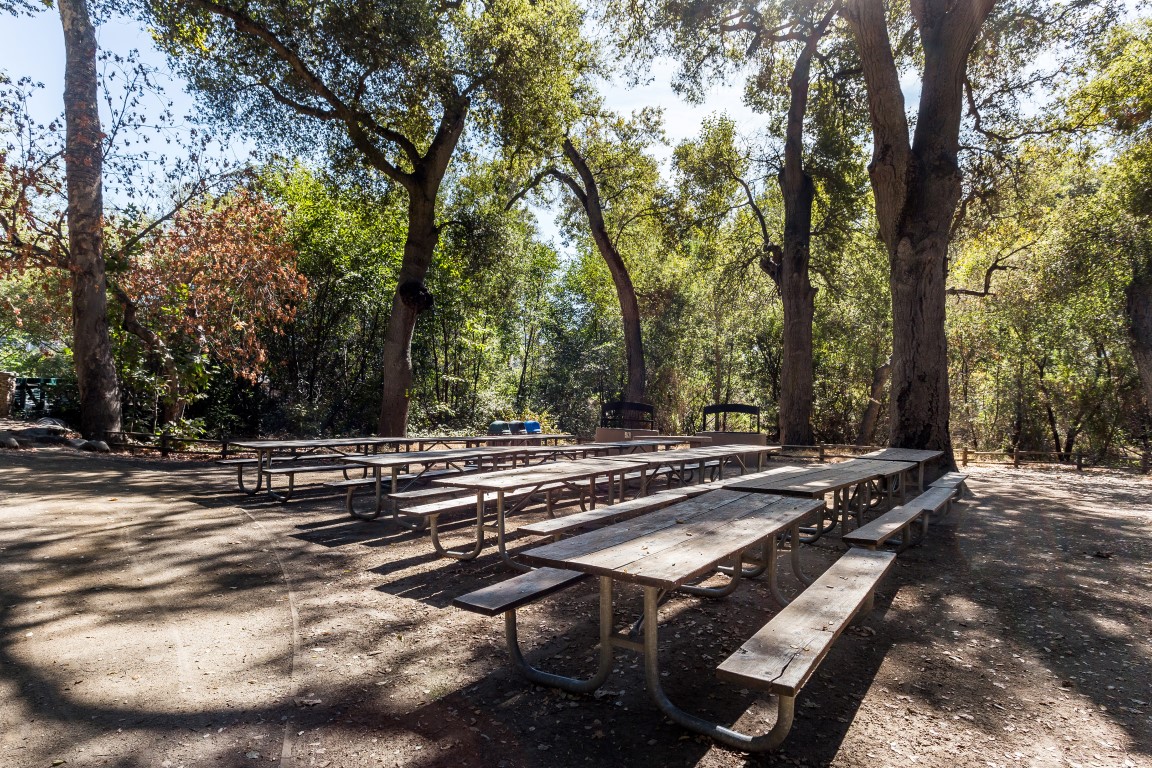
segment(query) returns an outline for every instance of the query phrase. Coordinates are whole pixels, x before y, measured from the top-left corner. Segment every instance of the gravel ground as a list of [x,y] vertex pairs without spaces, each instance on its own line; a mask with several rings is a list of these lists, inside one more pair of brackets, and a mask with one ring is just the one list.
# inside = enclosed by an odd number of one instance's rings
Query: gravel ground
[[[972,469],[972,496],[932,529],[926,543],[901,555],[870,616],[844,634],[800,696],[794,730],[778,754],[750,757],[716,747],[666,721],[645,696],[639,656],[618,655],[616,672],[597,696],[570,696],[528,684],[511,671],[503,650],[503,622],[452,609],[452,597],[509,576],[493,553],[467,564],[437,559],[426,538],[383,522],[355,522],[341,512],[338,498],[315,491],[285,506],[236,494],[233,475],[207,464],[86,455],[59,448],[0,453],[0,767],[77,766],[349,766],[725,766],[786,764],[816,766],[1152,766],[1152,483],[1136,476],[1102,472]],[[668,693],[681,706],[751,730],[770,727],[775,708],[752,693],[716,681],[712,669],[771,616],[765,587],[752,582],[723,602],[674,597],[663,611]],[[534,663],[583,675],[593,668],[595,588],[590,582],[523,612],[521,635]],[[844,551],[838,539],[827,537],[804,551],[806,570],[815,574]],[[623,591],[617,609],[623,620],[639,611],[639,593]],[[799,586],[784,572],[785,591]]]

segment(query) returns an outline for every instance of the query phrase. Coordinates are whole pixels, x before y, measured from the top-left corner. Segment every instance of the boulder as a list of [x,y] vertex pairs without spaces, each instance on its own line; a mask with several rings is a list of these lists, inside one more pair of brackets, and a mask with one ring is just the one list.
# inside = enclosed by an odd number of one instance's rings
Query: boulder
[[0,447],[11,449],[19,449],[21,446],[14,436],[6,432],[4,433],[0,433]]
[[89,440],[84,442],[80,449],[85,451],[105,453],[110,453],[110,448],[106,442],[99,440]]

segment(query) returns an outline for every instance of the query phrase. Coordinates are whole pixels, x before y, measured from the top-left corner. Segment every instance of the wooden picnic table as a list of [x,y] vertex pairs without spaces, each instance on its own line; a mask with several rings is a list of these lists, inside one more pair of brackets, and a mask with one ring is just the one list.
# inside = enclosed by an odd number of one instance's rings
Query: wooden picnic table
[[[526,504],[531,495],[543,487],[558,484],[576,489],[578,483],[587,483],[591,506],[595,507],[597,481],[602,477],[608,480],[608,505],[615,501],[614,487],[618,482],[621,501],[624,493],[624,474],[644,467],[643,462],[602,458],[586,458],[490,472],[448,479],[434,480],[433,484],[448,485],[476,492],[475,541],[471,550],[451,550],[443,547],[439,540],[437,520],[431,520],[430,531],[435,549],[442,555],[462,560],[470,560],[478,556],[484,547],[486,493],[494,493],[496,523],[492,529],[497,535],[498,552],[503,560],[519,570],[524,570],[524,566],[511,560],[506,550],[505,520],[507,513]],[[506,510],[505,495],[518,492],[528,492],[511,510]]]
[[506,445],[528,446],[533,445],[546,445],[550,442],[557,445],[563,440],[572,440],[576,436],[566,433],[523,433],[521,434],[429,437],[419,438],[418,444],[421,450],[430,449],[441,444],[447,448],[463,443],[465,448],[471,448],[487,446]]
[[680,485],[686,485],[686,476],[689,465],[698,466],[702,479],[704,463],[717,462],[721,480],[724,464],[729,461],[736,461],[740,468],[740,473],[744,474],[748,468],[748,457],[756,456],[756,468],[760,469],[763,465],[764,457],[770,453],[779,451],[779,446],[756,446],[733,444],[633,454],[627,458],[645,462],[646,470],[641,479],[641,495],[647,495],[649,482],[664,468],[677,475]]
[[602,449],[606,455],[634,454],[644,452],[650,452],[662,450],[671,450],[676,446],[684,444],[684,441],[673,438],[653,437],[641,437],[632,439],[616,441],[597,441],[580,445]]
[[[818,517],[824,504],[818,500],[741,492],[723,489],[612,526],[523,552],[520,558],[533,565],[591,574],[600,577],[600,658],[597,673],[586,681],[542,671],[528,665],[516,643],[515,613],[505,614],[508,643],[516,666],[533,682],[585,694],[601,686],[612,672],[615,649],[622,648],[643,653],[646,687],[655,704],[674,721],[688,728],[738,746],[753,738],[686,712],[672,703],[663,690],[659,653],[659,603],[664,592],[685,587],[727,563],[733,578],[728,587],[710,591],[717,597],[730,593],[741,580],[741,565],[745,552],[762,546],[767,552],[767,572],[773,598],[786,603],[775,584],[777,535],[791,532],[793,569],[804,585],[811,582],[799,568],[797,540],[800,526],[811,517]],[[614,630],[613,590],[617,581],[643,587],[643,643]],[[690,672],[687,668],[669,669],[673,674]]]
[[[288,453],[286,460],[297,461],[313,458],[346,458],[352,454],[362,454],[377,453],[381,447],[402,445],[412,443],[406,438],[394,438],[366,436],[358,437],[303,439],[275,439],[231,441],[230,445],[256,452],[256,485],[251,491],[245,487],[243,480],[243,463],[237,463],[237,480],[240,490],[251,495],[259,492],[264,483],[267,470],[271,468],[274,455]],[[341,449],[352,449],[350,453]],[[238,462],[248,460],[232,460]]]
[[826,495],[831,494],[832,504],[826,511],[823,521],[812,531],[805,531],[808,535],[807,541],[813,541],[833,529],[838,522],[845,525],[850,512],[854,510],[858,526],[862,525],[865,510],[870,507],[873,482],[881,483],[877,498],[890,499],[898,490],[902,497],[905,491],[904,473],[916,466],[913,462],[853,459],[842,463],[799,466],[786,466],[774,468],[749,479],[730,482],[725,487],[736,490],[824,499]]
[[467,463],[478,464],[481,468],[486,462],[494,466],[501,461],[511,461],[514,465],[523,448],[500,446],[487,448],[470,448],[394,453],[352,457],[347,460],[371,470],[375,493],[375,511],[370,513],[357,512],[352,507],[352,495],[348,494],[348,510],[351,515],[363,519],[374,519],[383,511],[384,489],[384,471],[388,470],[389,484],[387,493],[395,493],[400,490],[400,474],[408,471],[410,466],[415,465],[424,468],[414,476],[408,479],[409,483],[418,481],[433,467],[440,464],[463,473],[467,468]]
[[862,455],[858,458],[905,462],[913,462],[917,464],[917,488],[919,492],[924,492],[924,469],[926,463],[937,460],[943,456],[944,452],[940,450],[927,450],[896,448],[885,448]]

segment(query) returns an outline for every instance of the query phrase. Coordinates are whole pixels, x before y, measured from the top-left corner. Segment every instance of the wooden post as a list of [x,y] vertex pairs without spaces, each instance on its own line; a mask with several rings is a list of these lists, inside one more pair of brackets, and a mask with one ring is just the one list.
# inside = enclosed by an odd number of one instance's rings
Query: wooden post
[[966,446],[962,448],[962,466],[967,468],[968,464],[968,453],[969,449]]
[[822,442],[818,444],[818,460],[822,463],[825,459],[825,447]]
[[169,454],[169,433],[166,431],[162,431],[160,437],[160,448],[161,458],[167,458]]
[[1150,467],[1150,458],[1151,458],[1149,450],[1144,450],[1141,455],[1141,474],[1148,474]]
[[1019,461],[1019,450],[1018,446],[1013,448],[1013,467],[1018,468],[1020,464]]
[[227,459],[228,455],[228,447],[230,439],[230,435],[222,431],[220,435],[221,449],[221,459]]
[[1083,459],[1083,455],[1080,451],[1076,455],[1076,467],[1078,471],[1083,471],[1084,465]]

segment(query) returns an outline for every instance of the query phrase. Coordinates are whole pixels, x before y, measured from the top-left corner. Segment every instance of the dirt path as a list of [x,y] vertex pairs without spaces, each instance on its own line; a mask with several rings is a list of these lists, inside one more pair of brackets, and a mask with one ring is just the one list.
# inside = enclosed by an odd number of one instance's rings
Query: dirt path
[[[871,617],[844,635],[800,697],[797,723],[780,754],[750,758],[712,746],[664,720],[645,696],[638,656],[619,655],[616,673],[598,697],[573,697],[529,685],[510,671],[503,648],[502,622],[453,610],[451,597],[508,576],[492,555],[464,564],[434,558],[426,538],[385,523],[352,522],[331,496],[314,495],[284,507],[237,495],[231,476],[214,468],[44,450],[0,453],[0,768],[51,766],[422,766],[723,766],[784,764],[850,766],[1152,766],[1152,484],[1143,479],[1104,473],[974,470],[974,496],[933,529],[926,545],[903,554]],[[678,596],[667,605],[666,656],[684,669],[667,680],[671,698],[687,708],[751,728],[770,726],[772,710],[750,694],[717,682],[711,670],[769,617],[765,587],[754,583],[719,603]],[[525,614],[521,636],[538,661],[575,674],[592,668],[594,588],[588,584]],[[835,538],[805,552],[807,571],[816,573],[843,550]],[[638,608],[637,595],[623,594],[619,611],[625,617]]]

